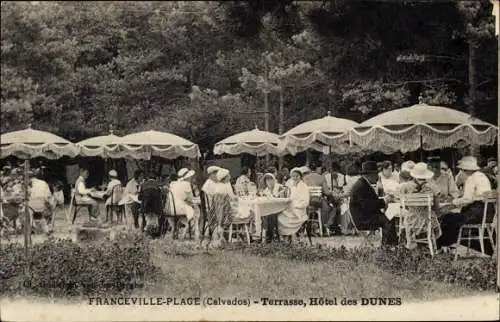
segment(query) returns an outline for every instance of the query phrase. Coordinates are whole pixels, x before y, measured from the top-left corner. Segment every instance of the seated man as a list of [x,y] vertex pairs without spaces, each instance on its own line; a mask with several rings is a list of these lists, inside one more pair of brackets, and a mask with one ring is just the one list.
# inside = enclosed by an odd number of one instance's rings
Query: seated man
[[147,226],[159,228],[159,232],[163,231],[163,220],[163,194],[162,183],[156,180],[156,176],[154,172],[150,171],[147,178],[140,187],[138,197],[139,201],[141,201],[141,205],[142,221],[141,230],[144,230]]
[[389,220],[381,210],[386,208],[386,202],[392,197],[388,196],[383,198],[379,198],[373,186],[379,179],[378,168],[377,163],[371,161],[363,162],[361,171],[362,177],[358,179],[352,188],[349,205],[349,210],[355,225],[358,230],[375,230],[379,228],[383,228],[383,235],[382,244],[393,244],[397,243],[397,239],[394,222]]
[[77,179],[75,185],[75,200],[77,205],[85,205],[90,207],[90,215],[96,220],[100,212],[99,209],[99,205],[97,201],[93,198],[90,194],[96,190],[93,188],[87,189],[85,182],[88,179],[89,173],[87,169],[81,168],[80,171],[80,175]]
[[[472,156],[467,156],[460,160],[459,167],[467,176],[464,186],[464,195],[460,198],[453,199],[452,204],[461,207],[460,214],[452,213],[440,217],[443,234],[438,240],[438,247],[444,247],[452,245],[457,242],[460,226],[464,224],[479,224],[482,220],[484,208],[484,201],[485,194],[491,192],[491,184],[487,177],[481,170],[477,163],[477,159]],[[487,211],[487,222],[492,220],[494,213],[493,205],[490,204],[490,208]]]
[[42,174],[39,170],[35,175],[31,182],[29,205],[33,218],[33,225],[37,230],[38,228],[44,233],[49,232],[47,224],[52,218],[53,212],[55,208],[56,204],[55,200],[50,190],[49,185],[45,181],[41,179]]
[[311,199],[311,205],[317,207],[321,208],[321,214],[323,226],[323,230],[330,229],[336,234],[340,234],[340,229],[339,225],[337,221],[337,217],[338,207],[334,207],[335,202],[330,188],[327,183],[325,176],[321,174],[322,170],[321,166],[315,164],[315,172],[311,173],[308,167],[303,167],[303,173],[305,173],[303,180],[307,186],[312,187],[316,186],[322,188],[322,194],[327,198],[321,198],[321,200],[317,200]]

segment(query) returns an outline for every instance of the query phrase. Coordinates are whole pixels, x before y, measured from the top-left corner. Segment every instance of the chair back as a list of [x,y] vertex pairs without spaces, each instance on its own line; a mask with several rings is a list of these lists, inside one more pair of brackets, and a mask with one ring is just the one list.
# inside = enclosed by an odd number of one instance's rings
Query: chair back
[[[493,190],[486,193],[485,192],[484,199],[484,207],[482,220],[482,224],[483,226],[487,224],[493,224],[497,218],[498,214],[497,193],[499,193],[495,190]],[[488,207],[489,205],[493,205],[494,213],[494,215],[488,217]]]
[[121,185],[117,185],[113,187],[111,195],[111,205],[118,205],[122,199],[123,198],[124,190],[122,186]]
[[322,187],[320,186],[311,186],[310,188],[309,186],[309,191],[310,197],[314,197],[319,198],[317,197],[322,197]]
[[168,216],[176,216],[177,212],[176,210],[175,199],[173,194],[171,190],[168,190],[166,194],[165,210],[165,214]]
[[429,194],[423,193],[412,193],[410,194],[406,194],[401,197],[401,204],[403,208],[407,208],[410,210],[411,207],[413,209],[418,208],[427,208],[427,212],[429,217],[431,216],[431,209],[433,205],[433,196]]

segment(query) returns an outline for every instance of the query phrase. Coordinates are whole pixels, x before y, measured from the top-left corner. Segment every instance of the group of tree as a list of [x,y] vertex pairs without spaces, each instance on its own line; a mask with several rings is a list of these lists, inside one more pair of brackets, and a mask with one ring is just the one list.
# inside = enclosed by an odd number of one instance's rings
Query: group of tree
[[470,112],[487,121],[497,122],[497,48],[490,1],[364,0],[305,1],[256,1],[144,2],[1,2],[1,132],[24,128],[29,122],[36,128],[52,131],[74,141],[106,133],[112,125],[120,135],[150,128],[168,131],[198,142],[203,149],[210,149],[215,142],[229,135],[258,126],[264,128],[267,114],[269,130],[279,132],[310,119],[323,116],[329,111],[335,116],[361,121],[384,111],[417,103],[420,99],[430,104],[447,106]]

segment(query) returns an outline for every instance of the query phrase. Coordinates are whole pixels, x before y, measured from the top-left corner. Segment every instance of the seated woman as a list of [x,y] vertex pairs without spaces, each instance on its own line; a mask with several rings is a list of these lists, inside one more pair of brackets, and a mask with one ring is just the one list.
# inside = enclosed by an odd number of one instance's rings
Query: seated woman
[[237,178],[235,185],[236,194],[239,196],[248,196],[249,194],[249,184],[251,183],[250,179],[251,173],[251,169],[247,167],[243,167],[241,171],[241,175]]
[[380,177],[380,183],[382,187],[385,194],[394,195],[397,189],[399,182],[399,177],[394,174],[393,170],[393,166],[391,162],[389,161],[384,161],[381,165],[381,169],[382,169],[379,175]]
[[[175,209],[175,215],[186,216],[181,218],[181,223],[185,228],[181,237],[184,238],[188,230],[189,222],[197,223],[198,214],[195,210],[195,206],[193,200],[194,197],[192,187],[192,180],[195,174],[195,171],[184,168],[177,173],[178,179],[176,184],[170,186],[173,200],[169,199],[169,203],[170,209]],[[199,229],[194,224],[195,238],[199,238]],[[173,227],[174,218],[168,217],[169,225]]]
[[278,183],[276,178],[273,174],[269,173],[266,173],[263,178],[265,188],[262,192],[262,195],[268,197],[273,197],[277,198],[281,197],[286,197],[286,189],[282,184]]
[[297,168],[291,170],[290,199],[292,199],[292,203],[290,207],[283,212],[278,217],[278,228],[281,235],[289,236],[290,242],[303,224],[307,221],[308,217],[306,209],[309,204],[309,190],[307,185],[302,180],[303,173]]
[[[410,174],[413,180],[408,182],[401,190],[403,199],[405,194],[419,193],[423,193],[431,195],[433,199],[433,203],[431,217],[431,223],[434,234],[437,239],[441,236],[441,229],[436,214],[437,214],[438,206],[437,198],[439,194],[439,189],[432,181],[434,173],[428,169],[428,167],[426,163],[421,162],[416,164]],[[417,246],[413,241],[416,236],[426,231],[428,224],[428,216],[427,209],[422,207],[414,208],[410,207],[405,216],[406,247],[411,249]]]
[[[287,196],[288,188],[278,183],[276,178],[272,173],[267,173],[262,177],[266,188],[262,191],[262,195],[266,197],[283,198]],[[273,214],[262,218],[262,223],[266,233],[266,239],[269,243],[273,238],[279,239],[278,227],[277,218],[277,214]],[[260,222],[259,223],[256,217],[256,233],[259,234],[260,232]]]

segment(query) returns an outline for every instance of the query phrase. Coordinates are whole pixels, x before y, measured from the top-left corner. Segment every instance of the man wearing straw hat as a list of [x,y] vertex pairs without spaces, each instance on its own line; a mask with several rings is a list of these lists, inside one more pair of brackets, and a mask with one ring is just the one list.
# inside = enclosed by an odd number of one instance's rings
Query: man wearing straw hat
[[[459,230],[461,225],[466,224],[477,224],[481,222],[484,209],[484,199],[486,194],[491,192],[491,185],[489,180],[478,165],[476,157],[471,156],[466,156],[461,159],[458,166],[465,174],[467,178],[464,184],[463,197],[453,199],[452,204],[461,207],[460,214],[452,213],[445,215],[441,218],[441,225],[443,232],[442,236],[438,240],[438,247],[447,247],[457,242]],[[494,211],[492,204],[487,210],[487,221],[491,222]]]

